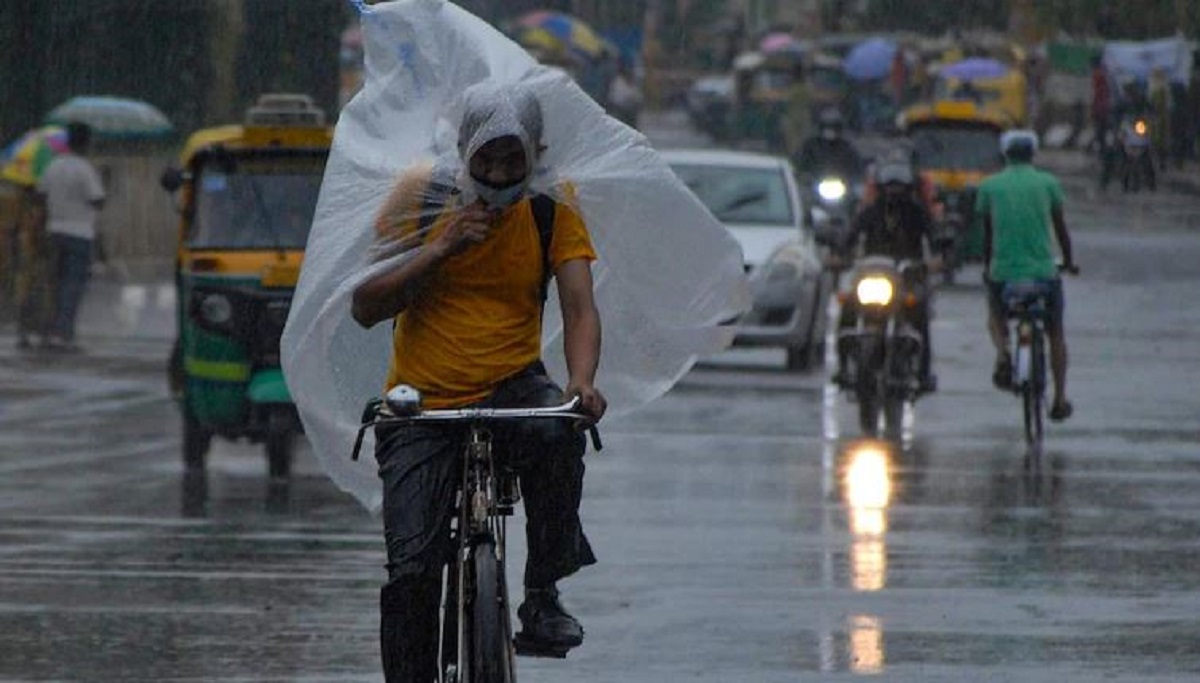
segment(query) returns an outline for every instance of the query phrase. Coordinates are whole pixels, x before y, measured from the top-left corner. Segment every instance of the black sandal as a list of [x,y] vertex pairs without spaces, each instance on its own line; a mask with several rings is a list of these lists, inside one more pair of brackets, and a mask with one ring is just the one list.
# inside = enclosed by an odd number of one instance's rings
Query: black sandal
[[1064,400],[1053,405],[1049,412],[1049,416],[1052,421],[1061,422],[1069,418],[1073,413],[1073,405],[1068,401]]

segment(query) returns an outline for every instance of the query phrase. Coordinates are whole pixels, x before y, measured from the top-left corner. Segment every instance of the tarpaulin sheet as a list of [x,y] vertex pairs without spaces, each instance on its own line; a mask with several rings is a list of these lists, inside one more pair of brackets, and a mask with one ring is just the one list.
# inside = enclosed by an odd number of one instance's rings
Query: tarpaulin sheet
[[[441,191],[406,204],[417,213],[453,210],[479,197],[463,163],[478,143],[511,125],[519,126],[526,150],[534,136],[525,109],[530,93],[540,107],[543,151],[524,191],[549,195],[573,207],[585,222],[599,258],[592,266],[595,296],[603,324],[603,350],[596,384],[610,400],[610,415],[634,410],[668,390],[700,356],[726,347],[733,331],[721,322],[734,318],[749,305],[741,253],[737,243],[675,176],[642,135],[609,117],[561,71],[539,65],[519,46],[475,16],[444,0],[402,0],[372,6],[360,5],[365,43],[365,83],[338,121],[303,268],[281,345],[285,375],[309,438],[325,470],[338,485],[375,510],[381,497],[370,437],[359,462],[349,460],[365,401],[383,393],[391,349],[392,325],[384,323],[365,330],[351,318],[351,300],[358,285],[418,254],[423,247],[382,239],[375,228],[386,202],[394,210],[399,179],[421,169],[458,189],[453,207]],[[553,377],[565,383],[561,316],[552,286],[543,325],[543,354]],[[464,113],[480,110],[471,98],[503,96],[485,123],[464,121]]]

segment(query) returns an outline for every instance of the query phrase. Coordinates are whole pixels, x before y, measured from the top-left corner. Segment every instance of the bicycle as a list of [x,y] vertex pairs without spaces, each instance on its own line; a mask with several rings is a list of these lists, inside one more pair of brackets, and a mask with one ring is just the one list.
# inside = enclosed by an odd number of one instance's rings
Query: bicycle
[[1015,320],[1016,334],[1011,336],[1014,346],[1012,354],[1012,391],[1022,398],[1026,442],[1032,449],[1041,446],[1044,431],[1046,375],[1045,344],[1045,325],[1049,310],[1050,283],[1043,281],[1024,281],[1005,284],[1002,293],[1009,321]]
[[[565,419],[588,424],[591,418],[579,411],[581,403],[578,397],[557,406],[538,408],[471,408],[440,410],[421,410],[419,391],[403,385],[391,389],[384,400],[369,404],[351,457],[357,461],[366,430],[378,426],[401,426],[421,423],[466,424],[468,430],[462,447],[462,475],[456,487],[456,502],[450,530],[455,555],[444,571],[439,622],[439,683],[516,683],[515,656],[519,654],[565,658],[567,648],[538,648],[532,643],[523,643],[513,637],[505,568],[506,523],[521,495],[517,473],[493,458],[491,424],[531,419]],[[589,427],[594,450],[602,449],[597,428]]]

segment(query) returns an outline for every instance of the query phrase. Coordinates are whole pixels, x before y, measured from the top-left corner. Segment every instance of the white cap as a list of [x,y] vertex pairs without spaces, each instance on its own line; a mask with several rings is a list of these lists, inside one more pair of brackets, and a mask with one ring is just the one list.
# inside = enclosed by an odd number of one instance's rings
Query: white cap
[[1038,151],[1039,145],[1037,133],[1029,129],[1013,129],[1003,133],[1000,138],[1000,150],[1002,154],[1007,154],[1010,148],[1015,145],[1027,145],[1031,147],[1034,152]]

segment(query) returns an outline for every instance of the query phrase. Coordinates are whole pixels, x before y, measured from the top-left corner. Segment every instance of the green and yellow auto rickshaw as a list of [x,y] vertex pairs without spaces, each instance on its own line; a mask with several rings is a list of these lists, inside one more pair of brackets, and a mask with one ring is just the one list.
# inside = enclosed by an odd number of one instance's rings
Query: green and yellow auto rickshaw
[[169,371],[183,416],[183,460],[188,469],[204,469],[213,436],[265,444],[271,478],[285,478],[289,475],[294,443],[302,428],[280,367],[280,340],[298,277],[332,138],[332,129],[325,124],[324,113],[304,95],[265,95],[248,111],[244,123],[197,131],[188,140],[180,157],[180,166],[163,172],[162,186],[175,195],[180,214],[177,266],[178,336]]
[[999,139],[1003,131],[1012,126],[1011,121],[989,110],[980,109],[970,102],[942,101],[910,107],[903,114],[901,128],[911,141],[921,172],[931,179],[935,187],[941,215],[937,217],[933,243],[943,262],[943,276],[950,282],[962,263],[981,261],[983,253],[983,224],[975,217],[974,204],[977,188],[985,177],[1002,169],[1004,161],[999,148]]

